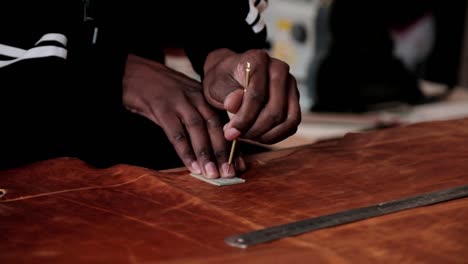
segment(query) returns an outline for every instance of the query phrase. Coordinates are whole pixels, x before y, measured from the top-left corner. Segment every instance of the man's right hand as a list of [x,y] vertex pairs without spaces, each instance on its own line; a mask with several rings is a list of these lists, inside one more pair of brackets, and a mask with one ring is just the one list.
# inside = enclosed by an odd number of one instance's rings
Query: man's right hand
[[[299,100],[299,92],[295,77],[290,73],[288,63],[272,57],[265,50],[253,49],[240,54],[228,49],[219,49],[211,52],[208,56],[205,63],[204,92],[207,103],[218,109],[224,109],[234,115],[226,125],[225,136],[226,140],[234,140],[240,137],[265,144],[273,144],[283,140],[295,133],[301,121],[301,114]],[[246,69],[247,61],[251,66],[248,88],[244,84],[247,79]]]

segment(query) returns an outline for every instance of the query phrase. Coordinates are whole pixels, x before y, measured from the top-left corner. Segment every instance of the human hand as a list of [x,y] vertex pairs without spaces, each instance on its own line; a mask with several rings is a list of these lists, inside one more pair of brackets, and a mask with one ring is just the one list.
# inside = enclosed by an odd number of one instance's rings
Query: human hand
[[[271,57],[263,50],[252,50],[239,54],[227,49],[220,49],[212,52],[208,55],[204,68],[205,76],[203,81],[205,98],[214,108],[223,109],[234,114],[225,127],[224,135],[227,140],[233,140],[240,137],[266,144],[272,144],[280,141],[294,134],[301,120],[301,113],[299,103],[299,94],[295,78],[289,72],[289,67],[286,63]],[[245,68],[248,61],[251,65],[249,84],[244,94],[244,81],[246,77]]]
[[[228,143],[224,137],[222,128],[224,124],[222,118],[225,113],[211,107],[204,98],[202,91],[202,85],[197,81],[162,64],[130,54],[127,61],[123,83],[123,102],[126,108],[151,120],[162,128],[186,167],[193,173],[202,174],[207,178],[230,177],[235,176],[235,170],[228,171],[227,163],[229,151]],[[245,164],[242,158],[238,158],[236,166],[239,171],[245,169]]]

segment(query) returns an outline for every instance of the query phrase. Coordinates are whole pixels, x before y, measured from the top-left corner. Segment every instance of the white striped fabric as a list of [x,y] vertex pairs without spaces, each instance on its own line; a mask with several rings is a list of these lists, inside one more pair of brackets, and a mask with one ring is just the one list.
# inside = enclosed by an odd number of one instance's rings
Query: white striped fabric
[[26,50],[19,48],[14,47],[1,44],[0,45],[0,55],[6,56],[10,57],[15,58],[21,57],[25,52],[26,54]]
[[253,31],[257,33],[261,32],[265,27],[265,23],[262,17],[261,18],[261,13],[267,8],[268,4],[267,0],[248,0],[249,2],[249,11],[245,19],[246,22],[251,26]]
[[65,46],[67,45],[67,39],[65,35],[56,33],[50,33],[48,34],[44,34],[46,35],[42,36],[38,42],[36,42],[36,45],[40,43],[40,42],[47,41],[55,41],[60,43]]
[[66,59],[67,57],[67,49],[62,47],[53,45],[36,46],[42,42],[49,41],[60,43],[63,47],[67,45],[67,39],[65,35],[56,33],[50,33],[44,35],[36,42],[35,46],[28,50],[23,49],[2,44],[0,44],[0,55],[10,57],[13,59],[5,60],[0,60],[0,68],[5,67],[12,64],[22,60],[38,58],[51,57],[51,56]]

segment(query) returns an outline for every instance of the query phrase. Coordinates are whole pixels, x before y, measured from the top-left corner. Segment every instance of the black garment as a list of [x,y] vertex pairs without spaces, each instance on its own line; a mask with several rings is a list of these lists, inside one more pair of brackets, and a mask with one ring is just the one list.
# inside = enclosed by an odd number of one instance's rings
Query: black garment
[[[164,63],[163,49],[167,47],[184,47],[194,67],[200,74],[207,54],[214,49],[224,47],[239,51],[243,51],[249,48],[263,48],[266,36],[266,28],[254,33],[253,27],[262,20],[257,19],[254,24],[246,22],[246,15],[255,8],[254,1],[205,1],[118,1],[54,0],[36,1],[16,0],[3,3],[0,19],[0,86],[1,93],[0,116],[2,127],[0,168],[16,166],[35,161],[62,156],[74,156],[99,167],[122,163],[127,163],[159,169],[181,166],[181,162],[161,128],[144,118],[129,112],[122,106],[122,81],[127,54],[132,53]],[[265,1],[256,1],[257,5]]]

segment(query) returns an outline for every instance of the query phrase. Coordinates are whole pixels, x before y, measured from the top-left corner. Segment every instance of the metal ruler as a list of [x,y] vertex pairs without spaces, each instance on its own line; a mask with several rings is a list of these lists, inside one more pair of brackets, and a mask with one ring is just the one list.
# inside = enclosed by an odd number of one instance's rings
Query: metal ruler
[[271,227],[247,233],[232,236],[225,238],[225,242],[229,245],[234,247],[245,248],[254,245],[296,235],[320,229],[349,223],[413,208],[430,205],[450,200],[466,197],[468,196],[468,185],[448,189],[419,195],[392,201],[385,202],[365,207],[358,208],[327,215],[307,219],[281,225]]

